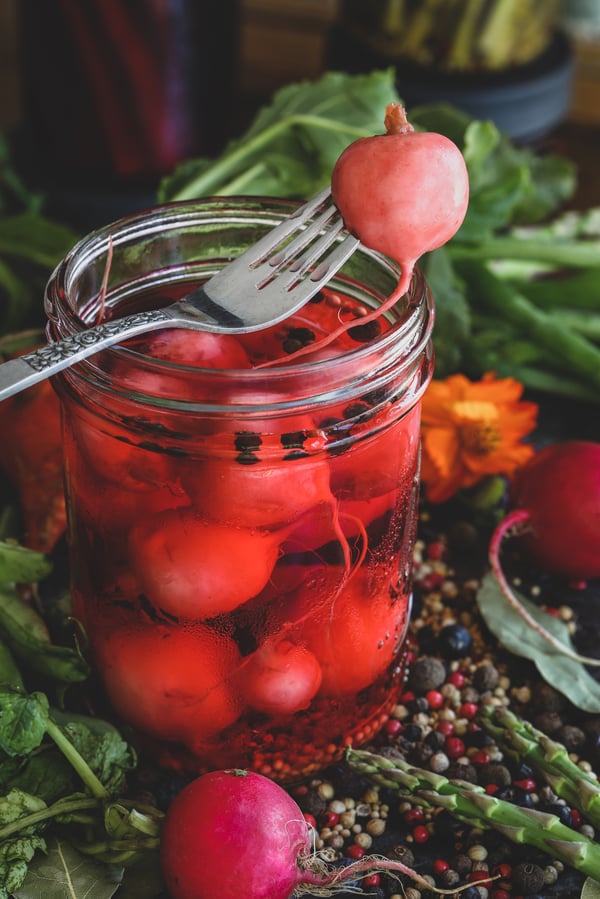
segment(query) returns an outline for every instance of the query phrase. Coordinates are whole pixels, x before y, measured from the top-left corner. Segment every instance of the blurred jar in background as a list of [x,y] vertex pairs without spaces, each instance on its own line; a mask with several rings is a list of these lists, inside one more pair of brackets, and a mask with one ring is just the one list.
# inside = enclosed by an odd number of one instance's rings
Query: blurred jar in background
[[402,0],[341,0],[339,16],[327,39],[327,67],[353,73],[391,66],[395,68],[398,93],[408,107],[431,103],[447,103],[476,118],[490,119],[508,136],[521,143],[538,143],[565,118],[570,108],[573,56],[569,40],[560,26],[559,0]]
[[503,0],[396,0],[372,0],[367,4],[359,0],[341,0],[340,28],[348,34],[360,39],[366,47],[381,58],[392,60],[408,60],[442,69],[467,71],[496,70],[527,63],[539,56],[551,43],[559,14],[559,0],[521,0],[517,3],[507,3]]
[[77,0],[20,0],[19,17],[23,118],[19,139],[19,156],[36,185],[49,194],[49,204],[78,226],[92,227],[153,201],[159,178],[188,156],[217,154],[227,139],[234,86],[238,36],[238,0],[86,0],[85,4]]

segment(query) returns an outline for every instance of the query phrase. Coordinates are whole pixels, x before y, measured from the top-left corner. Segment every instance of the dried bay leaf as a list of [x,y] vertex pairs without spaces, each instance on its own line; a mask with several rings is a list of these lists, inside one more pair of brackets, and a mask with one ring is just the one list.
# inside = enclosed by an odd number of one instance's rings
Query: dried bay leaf
[[123,876],[123,868],[102,863],[81,854],[66,842],[57,839],[48,844],[48,851],[46,855],[38,854],[30,865],[27,875],[22,885],[14,894],[15,899],[85,899],[111,899],[120,886]]
[[[494,575],[490,573],[483,578],[476,598],[482,617],[490,630],[504,647],[516,655],[529,659],[534,663],[543,679],[570,700],[577,708],[590,713],[600,713],[600,685],[588,672],[583,664],[564,655],[531,627],[507,601],[502,593]],[[570,649],[574,649],[566,626],[562,621],[547,613],[515,591],[519,601],[530,615],[544,628]]]

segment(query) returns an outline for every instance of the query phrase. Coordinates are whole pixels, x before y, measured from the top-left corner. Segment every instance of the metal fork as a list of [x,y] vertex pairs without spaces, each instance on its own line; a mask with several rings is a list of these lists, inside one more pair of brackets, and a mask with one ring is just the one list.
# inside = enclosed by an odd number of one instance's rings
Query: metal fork
[[301,207],[201,286],[168,307],[138,313],[97,325],[62,340],[52,343],[0,365],[0,401],[108,347],[140,334],[167,327],[179,327],[221,333],[247,333],[278,323],[303,306],[339,269],[358,247],[359,239],[344,233],[343,221],[332,203],[328,187]]

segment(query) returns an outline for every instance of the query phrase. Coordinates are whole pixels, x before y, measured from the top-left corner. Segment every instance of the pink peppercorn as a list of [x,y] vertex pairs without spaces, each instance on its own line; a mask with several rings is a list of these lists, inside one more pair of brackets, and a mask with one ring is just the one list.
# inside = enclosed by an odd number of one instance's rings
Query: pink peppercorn
[[450,721],[442,720],[437,723],[435,729],[439,732],[447,736],[452,735],[455,729],[454,723]]
[[573,827],[579,827],[582,823],[583,819],[581,814],[578,809],[570,808],[569,810],[570,812],[572,824]]
[[487,794],[492,796],[496,794],[499,790],[499,785],[491,783],[486,785],[485,786],[485,791]]
[[362,880],[363,887],[374,887],[379,886],[380,882],[380,875],[376,873],[365,876]]
[[481,750],[471,755],[471,763],[475,765],[485,765],[490,763],[490,758],[488,753],[482,750]]
[[536,781],[531,778],[522,778],[524,779],[514,781],[514,786],[528,793],[534,791],[537,787]]
[[507,863],[500,863],[493,867],[491,872],[493,876],[497,876],[504,880],[508,880],[512,874],[512,867]]
[[458,688],[463,687],[466,679],[464,674],[460,670],[453,671],[448,677],[446,681],[450,684]]
[[460,706],[459,713],[460,716],[467,719],[471,719],[474,718],[478,711],[478,707],[476,703],[470,702],[465,702]]
[[495,889],[490,894],[490,899],[511,899],[511,894],[507,891],[503,889]]
[[445,743],[445,751],[449,758],[457,758],[465,754],[465,744],[459,737],[451,736],[447,736]]
[[444,702],[444,698],[442,693],[440,691],[431,689],[425,695],[425,699],[426,699],[430,708],[435,710],[441,708]]
[[317,828],[317,823],[316,819],[312,814],[308,813],[304,813],[303,816],[308,825],[312,828],[316,830]]
[[331,811],[326,810],[318,817],[323,827],[333,827],[339,823],[339,814]]
[[443,559],[446,554],[446,545],[441,541],[432,541],[427,545],[426,552],[428,558],[435,561]]
[[399,698],[399,702],[404,705],[410,703],[416,698],[414,692],[406,690],[402,693]]
[[424,819],[425,815],[424,811],[420,807],[416,807],[410,809],[405,812],[403,816],[404,820],[407,824],[412,824],[416,822],[420,821]]
[[365,849],[357,844],[351,844],[346,850],[346,855],[350,858],[354,860],[359,860],[363,858],[365,854]]
[[419,825],[414,828],[412,832],[413,838],[416,843],[424,843],[428,841],[430,837],[430,833],[427,827],[423,825]]
[[396,736],[402,731],[403,727],[402,722],[397,719],[392,718],[387,721],[385,725],[385,733],[390,736]]
[[446,860],[442,859],[435,859],[433,862],[433,870],[435,874],[442,874],[449,870],[450,866]]

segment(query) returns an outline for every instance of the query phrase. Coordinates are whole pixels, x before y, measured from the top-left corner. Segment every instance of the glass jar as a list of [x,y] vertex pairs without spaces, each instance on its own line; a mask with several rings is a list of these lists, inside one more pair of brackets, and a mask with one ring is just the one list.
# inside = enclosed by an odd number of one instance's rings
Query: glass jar
[[[404,644],[409,615],[419,479],[420,399],[432,373],[432,299],[419,271],[408,293],[387,318],[360,328],[360,316],[387,297],[397,281],[398,269],[388,260],[361,247],[326,289],[284,324],[246,335],[216,335],[182,330],[160,331],[99,353],[55,377],[62,403],[73,611],[87,634],[90,659],[112,712],[164,766],[190,774],[228,766],[249,767],[282,781],[313,772],[341,757],[346,746],[363,744],[385,723],[404,683]],[[60,264],[46,288],[49,340],[81,331],[99,320],[168,304],[206,279],[296,208],[288,201],[235,198],[167,205],[122,220],[83,239]],[[325,348],[297,358],[289,354],[356,314],[357,326]],[[107,290],[100,290],[107,269]]]

